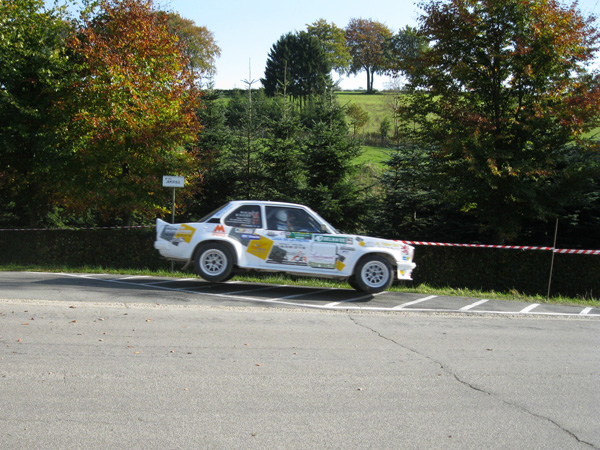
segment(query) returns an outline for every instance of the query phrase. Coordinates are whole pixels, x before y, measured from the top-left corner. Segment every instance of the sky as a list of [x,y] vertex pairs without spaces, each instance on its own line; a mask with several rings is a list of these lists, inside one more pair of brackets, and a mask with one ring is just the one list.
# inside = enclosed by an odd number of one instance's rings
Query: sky
[[[159,1],[155,0],[155,4],[176,12],[183,17],[194,21],[196,25],[208,28],[213,34],[217,44],[221,49],[221,55],[216,64],[217,72],[214,79],[215,87],[220,89],[247,88],[245,81],[257,80],[252,86],[256,88],[261,87],[260,78],[264,77],[264,70],[270,49],[282,35],[291,32],[306,30],[307,26],[322,18],[344,29],[352,18],[370,19],[386,24],[394,33],[407,25],[416,26],[417,10],[412,0],[253,0],[246,1],[230,0],[165,0]],[[366,74],[362,73],[355,77],[344,77],[341,87],[345,89],[358,88],[366,88]],[[384,89],[389,82],[389,78],[376,76],[374,84],[375,89]],[[334,73],[334,80],[338,80],[338,75]]]
[[[231,0],[155,0],[155,6],[161,5],[163,10],[172,10],[187,19],[191,19],[199,26],[204,26],[212,32],[217,43],[221,50],[221,54],[216,63],[215,87],[219,89],[247,88],[246,82],[254,81],[252,88],[261,87],[260,78],[264,76],[264,70],[270,49],[285,33],[306,30],[307,25],[322,19],[344,29],[352,18],[369,19],[383,23],[395,33],[407,25],[416,26],[420,11],[413,0],[251,0],[247,1]],[[353,89],[366,88],[366,75],[363,71],[356,76],[345,76],[340,84],[343,89]],[[579,0],[580,9],[586,16],[593,14],[600,17],[600,0]],[[390,86],[391,80],[387,77],[375,75],[374,88],[380,90]],[[339,76],[334,73],[334,81]]]
[[[422,11],[416,6],[417,0],[211,0],[154,0],[154,4],[157,9],[176,12],[183,17],[194,21],[197,26],[204,26],[212,32],[215,40],[222,52],[216,63],[215,87],[219,89],[248,88],[247,82],[253,81],[252,88],[261,88],[260,80],[264,75],[264,70],[270,49],[282,35],[292,32],[306,30],[307,25],[322,19],[344,29],[352,18],[369,19],[383,23],[394,33],[408,25],[415,27]],[[340,85],[342,89],[366,89],[366,74],[362,72],[355,76],[343,76]],[[579,0],[579,7],[585,16],[593,15],[600,16],[600,0]],[[375,75],[374,88],[380,90],[390,87],[392,80],[388,77]],[[45,0],[50,7],[55,0]],[[338,81],[338,75],[334,73],[334,81]],[[571,4],[570,0],[561,3]]]

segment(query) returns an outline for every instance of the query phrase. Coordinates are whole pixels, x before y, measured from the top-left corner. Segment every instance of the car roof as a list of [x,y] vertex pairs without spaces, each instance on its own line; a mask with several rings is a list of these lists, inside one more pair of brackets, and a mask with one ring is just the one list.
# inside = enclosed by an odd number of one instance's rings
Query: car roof
[[306,208],[311,209],[304,205],[293,203],[276,201],[258,200],[234,200],[229,202],[230,205],[241,205],[252,204],[257,205],[276,206],[295,207]]

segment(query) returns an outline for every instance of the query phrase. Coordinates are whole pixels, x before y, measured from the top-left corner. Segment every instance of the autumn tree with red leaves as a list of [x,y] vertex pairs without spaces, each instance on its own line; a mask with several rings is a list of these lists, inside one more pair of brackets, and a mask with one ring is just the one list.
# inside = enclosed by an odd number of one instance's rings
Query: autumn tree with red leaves
[[134,216],[147,219],[168,206],[168,193],[162,186],[162,175],[184,175],[191,186],[198,180],[200,171],[198,155],[191,149],[201,128],[195,113],[200,104],[200,92],[196,85],[195,77],[178,38],[170,32],[165,14],[155,14],[151,0],[101,0],[97,9],[85,13],[80,31],[70,43],[70,48],[79,62],[80,80],[73,88],[73,119],[69,132],[76,137],[73,161],[69,163],[68,172],[74,174],[65,184],[65,201],[72,207],[83,210],[93,208],[107,217],[122,217],[127,224]]
[[527,220],[548,221],[553,226],[553,218],[565,211],[565,205],[578,204],[600,175],[600,161],[597,142],[584,139],[584,133],[600,124],[600,77],[588,66],[594,60],[600,39],[593,17],[583,17],[576,5],[565,6],[555,0],[429,0],[420,5],[424,12],[419,22],[419,35],[431,43],[431,47],[417,57],[409,73],[409,94],[402,97],[403,105],[398,109],[414,141],[433,150],[432,156],[440,165],[438,173],[432,175],[446,200],[458,209],[473,216],[502,242],[514,238]]

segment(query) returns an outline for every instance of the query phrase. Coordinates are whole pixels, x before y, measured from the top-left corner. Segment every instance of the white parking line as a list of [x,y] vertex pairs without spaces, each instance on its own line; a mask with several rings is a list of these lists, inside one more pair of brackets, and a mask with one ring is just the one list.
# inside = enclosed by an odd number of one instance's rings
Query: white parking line
[[528,306],[520,311],[518,312],[521,313],[528,313],[530,312],[538,306],[541,305],[536,303],[535,303]]
[[484,299],[479,301],[478,301],[469,305],[460,308],[460,311],[467,311],[475,307],[485,303],[489,301],[490,300]]
[[421,299],[410,302],[404,303],[395,307],[392,308],[392,310],[396,310],[403,309],[404,307],[430,300],[437,297],[436,295],[432,295],[432,296],[425,297]]
[[[244,301],[300,307],[315,309],[338,309],[364,311],[399,311],[422,312],[462,312],[462,310],[445,310],[437,308],[405,308],[403,307],[427,301],[437,296],[430,296],[402,304],[392,308],[386,307],[377,307],[366,305],[339,305],[368,298],[371,296],[364,296],[351,299],[344,302],[333,302],[325,305],[316,303],[300,303],[283,301],[285,299],[299,297],[317,293],[330,291],[333,289],[325,289],[316,291],[310,290],[309,292],[276,299],[269,299],[247,296],[205,292],[201,293],[197,291],[183,288],[174,288],[153,284],[138,284],[117,279],[103,278],[93,274],[76,274],[63,273],[59,274],[48,274],[92,280],[138,287],[146,286],[154,289],[198,295],[200,294],[230,300]],[[585,316],[585,318],[600,318],[600,314],[593,313],[593,307],[586,307],[580,313],[542,312],[533,312],[537,315],[562,317]],[[470,311],[474,314],[505,315],[511,315],[530,312],[541,304],[532,304],[520,311],[510,311],[480,310]],[[7,300],[0,298],[0,304]],[[474,304],[465,307],[475,306]],[[281,285],[275,287],[285,287]]]
[[382,291],[381,293],[371,294],[361,296],[341,301],[329,303],[324,305],[325,308],[335,307],[341,304],[360,301],[363,300],[370,299],[378,295],[380,295],[384,293]]
[[[155,285],[163,284],[174,283],[185,281],[198,281],[198,279],[196,278],[177,278],[175,279],[165,280],[153,282],[145,283],[143,284],[148,286]],[[119,280],[122,280],[126,278],[124,278],[119,278]]]
[[274,301],[290,299],[300,297],[309,295],[314,294],[330,291],[332,289],[321,289],[323,290],[312,291],[300,294],[293,295],[289,296],[282,297],[279,299],[274,299]]
[[272,290],[280,288],[282,286],[267,286],[260,288],[248,289],[236,291],[227,292],[221,293],[224,295],[235,295],[243,293],[252,292],[256,292],[268,290]]

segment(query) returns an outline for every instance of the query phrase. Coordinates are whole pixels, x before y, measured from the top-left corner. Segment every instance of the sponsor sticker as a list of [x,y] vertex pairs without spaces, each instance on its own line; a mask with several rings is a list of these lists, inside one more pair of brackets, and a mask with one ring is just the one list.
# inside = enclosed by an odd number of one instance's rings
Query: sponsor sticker
[[190,226],[186,224],[182,224],[175,235],[175,239],[180,238],[187,243],[191,243],[190,242],[196,230],[195,228]]
[[241,239],[246,240],[258,240],[262,237],[261,236],[254,234],[241,234],[240,237]]
[[312,234],[308,232],[288,232],[284,234],[287,239],[296,240],[296,239],[303,240],[310,240],[312,236]]
[[263,236],[260,236],[258,240],[253,240],[248,244],[247,253],[251,254],[261,259],[266,260],[273,246],[274,242],[270,239]]
[[317,242],[331,243],[342,244],[346,245],[347,244],[352,244],[352,238],[340,236],[321,235],[318,235],[314,236],[314,241]]

